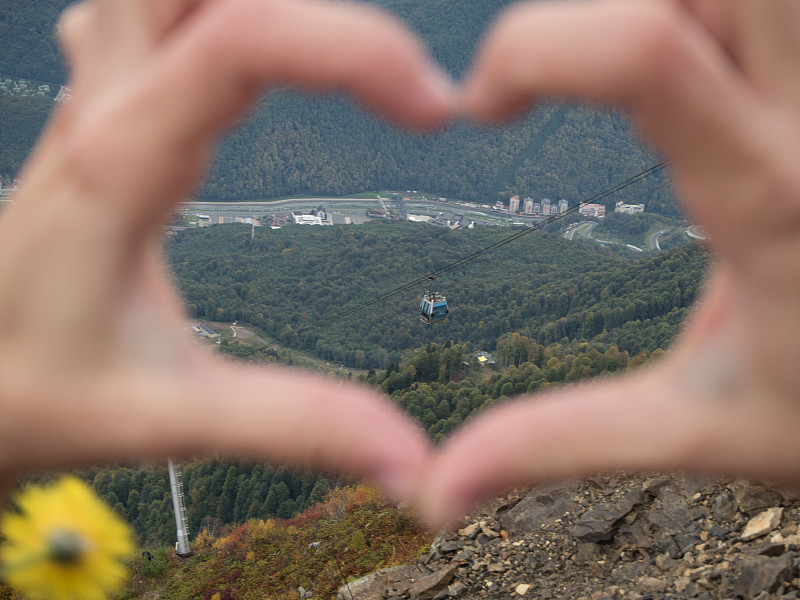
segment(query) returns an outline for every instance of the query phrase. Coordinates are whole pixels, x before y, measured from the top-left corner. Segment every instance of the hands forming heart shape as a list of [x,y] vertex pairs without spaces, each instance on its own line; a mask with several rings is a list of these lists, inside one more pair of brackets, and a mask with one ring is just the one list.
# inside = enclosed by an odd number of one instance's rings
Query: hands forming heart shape
[[[373,9],[319,0],[88,0],[68,10],[62,21],[62,39],[73,69],[74,99],[56,113],[23,173],[24,189],[0,220],[0,488],[25,470],[223,450],[274,461],[348,472],[376,479],[394,496],[412,499],[432,525],[457,517],[480,497],[513,485],[540,482],[603,469],[684,469],[800,483],[800,371],[795,354],[800,326],[800,116],[800,3],[795,0],[607,0],[588,3],[526,3],[512,8],[492,27],[465,85],[456,88],[432,65],[418,42],[401,25]],[[379,113],[409,127],[432,127],[459,116],[492,123],[515,114],[539,98],[557,96],[624,106],[644,133],[672,160],[675,176],[689,212],[710,232],[718,258],[704,294],[672,352],[637,375],[608,379],[502,405],[469,423],[434,454],[420,428],[373,390],[285,369],[255,368],[210,356],[182,335],[183,310],[160,258],[160,224],[172,207],[196,185],[217,135],[251,105],[265,87],[280,84],[312,90],[343,89]]]

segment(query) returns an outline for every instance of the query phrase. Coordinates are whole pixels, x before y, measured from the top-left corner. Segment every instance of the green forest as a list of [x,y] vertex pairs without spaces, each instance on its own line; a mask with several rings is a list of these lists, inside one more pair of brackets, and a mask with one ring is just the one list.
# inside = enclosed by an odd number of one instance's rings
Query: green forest
[[[169,243],[167,251],[193,317],[216,321],[239,321],[256,326],[287,347],[311,351],[322,359],[351,367],[385,369],[407,350],[433,342],[468,343],[477,350],[494,350],[500,336],[516,330],[546,345],[564,340],[591,341],[613,344],[634,355],[667,345],[695,297],[707,259],[705,251],[692,245],[642,260],[627,259],[588,242],[568,240],[536,231],[439,279],[435,287],[449,299],[450,317],[434,328],[421,323],[415,313],[426,284],[340,319],[335,316],[407,282],[412,281],[508,236],[509,229],[494,228],[454,231],[412,223],[378,223],[356,227],[259,229],[251,241],[248,226],[224,225],[182,232]],[[330,319],[322,328],[315,324]]]
[[[400,132],[341,97],[308,97],[281,90],[270,94],[252,116],[223,140],[204,188],[196,192],[200,199],[227,200],[263,199],[304,194],[340,196],[375,189],[426,189],[443,196],[492,203],[515,194],[536,198],[567,199],[572,205],[659,161],[638,143],[624,116],[587,107],[546,102],[526,117],[501,129],[485,129],[457,122],[439,133],[424,135]],[[481,34],[494,17],[509,1],[376,0],[372,2],[396,14],[421,36],[437,59],[456,77],[460,77],[468,67]],[[8,0],[0,8],[0,29],[4,42],[4,52],[0,58],[0,76],[19,77],[56,84],[66,82],[67,73],[59,57],[53,30],[63,2]],[[3,117],[25,126],[0,129],[0,147],[9,147],[0,157],[0,176],[15,176],[42,124],[41,111],[16,103],[5,103]],[[660,188],[643,198],[648,211],[676,217],[678,211],[668,188]],[[667,175],[659,174],[625,200],[659,186]]]

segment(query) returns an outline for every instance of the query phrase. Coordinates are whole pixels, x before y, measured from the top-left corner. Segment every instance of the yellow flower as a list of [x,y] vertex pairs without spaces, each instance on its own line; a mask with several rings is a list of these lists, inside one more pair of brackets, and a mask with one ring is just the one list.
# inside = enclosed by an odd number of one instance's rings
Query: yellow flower
[[15,499],[20,512],[6,514],[0,521],[0,530],[7,540],[0,550],[0,573],[8,584],[29,598],[52,600],[101,600],[109,593],[118,589],[128,573],[119,560],[135,551],[128,525],[104,504],[87,485],[74,477],[66,476],[45,488],[29,487]]

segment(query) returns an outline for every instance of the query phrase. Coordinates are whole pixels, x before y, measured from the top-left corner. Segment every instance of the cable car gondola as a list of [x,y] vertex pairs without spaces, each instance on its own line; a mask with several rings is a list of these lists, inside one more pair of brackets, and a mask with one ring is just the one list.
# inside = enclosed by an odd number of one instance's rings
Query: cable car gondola
[[[443,321],[449,312],[446,297],[429,289],[429,291],[424,295],[420,304],[420,318],[423,323],[430,325]],[[432,281],[436,278],[433,276],[428,277]]]

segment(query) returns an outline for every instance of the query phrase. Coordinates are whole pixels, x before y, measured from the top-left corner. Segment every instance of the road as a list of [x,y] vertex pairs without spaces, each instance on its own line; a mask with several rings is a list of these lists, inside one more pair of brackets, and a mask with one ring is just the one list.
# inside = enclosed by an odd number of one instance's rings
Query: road
[[[265,336],[254,328],[242,326],[240,323],[235,326],[229,323],[213,321],[204,321],[205,324],[211,327],[221,335],[230,336],[230,340],[250,346],[255,349],[262,346],[279,351],[284,350],[297,360],[307,364],[302,366],[310,365],[324,372],[345,370],[351,372],[355,375],[366,374],[367,370],[335,364],[329,362],[315,356],[309,352],[294,349],[283,345]],[[228,328],[234,332],[228,335]]]
[[592,230],[597,226],[597,222],[591,222],[583,221],[570,225],[565,232],[564,237],[568,240],[573,240],[576,233],[580,233],[580,235],[587,239],[592,239],[591,234]]
[[650,249],[660,251],[661,249],[660,245],[659,240],[662,235],[668,231],[666,230],[662,230],[657,232],[650,236],[649,241]]
[[686,231],[687,235],[692,238],[701,240],[705,240],[709,239],[705,232],[701,227],[696,225],[691,225],[693,226],[688,227]]
[[406,202],[389,201],[376,195],[376,198],[329,198],[325,197],[305,198],[298,198],[270,201],[236,202],[198,202],[192,201],[181,203],[178,208],[179,212],[194,214],[205,214],[213,218],[212,222],[216,224],[216,217],[246,218],[262,216],[266,214],[293,211],[309,211],[322,205],[333,218],[333,223],[360,223],[367,220],[366,211],[371,208],[380,208],[388,211],[393,203],[403,219],[414,213],[434,215],[444,212],[463,215],[471,220],[482,221],[488,224],[500,224],[523,223],[529,226],[539,222],[546,217],[514,214],[503,211],[497,211],[485,205],[452,201],[440,201],[424,200],[412,198]]

